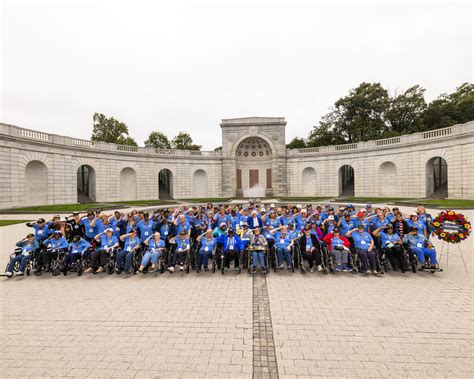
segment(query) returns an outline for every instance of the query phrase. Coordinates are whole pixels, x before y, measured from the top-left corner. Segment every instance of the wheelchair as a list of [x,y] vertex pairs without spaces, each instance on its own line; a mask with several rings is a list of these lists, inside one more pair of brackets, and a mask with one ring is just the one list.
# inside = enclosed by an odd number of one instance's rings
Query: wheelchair
[[[31,251],[29,255],[29,259],[24,272],[27,276],[31,276],[31,271],[36,268],[36,258],[39,249],[34,249],[36,250]],[[16,257],[20,254],[22,254],[22,248],[20,247],[16,247],[14,251],[10,256],[10,260]],[[17,273],[18,272],[20,268],[21,262],[16,262],[14,266],[12,271],[13,273]],[[10,263],[10,262],[8,262],[5,268],[6,272]],[[14,276],[9,277],[10,278]]]
[[76,276],[80,276],[83,274],[84,270],[90,266],[90,259],[92,251],[92,247],[89,247],[82,252],[75,263],[65,268],[67,270],[62,272],[66,276],[68,271],[74,272],[78,275]]
[[[224,249],[221,248],[220,258],[221,264],[221,272],[222,276],[227,270],[226,269],[225,259],[226,261],[225,253]],[[234,250],[234,254],[238,254],[237,261],[238,259],[238,263],[237,267],[234,267],[239,275],[241,273],[241,269],[240,265],[242,252],[239,250]],[[235,263],[235,258],[231,258],[229,261],[229,267],[232,259]]]
[[[184,270],[182,270],[188,274],[189,274],[191,267],[191,249],[185,253],[183,264]],[[173,261],[173,257],[176,252],[176,245],[172,245],[170,249],[169,250],[168,255],[166,261],[167,261],[167,265],[169,268],[172,261]],[[170,271],[171,274],[174,271]]]
[[[352,273],[355,274],[360,273],[362,270],[362,265],[360,261],[360,259],[357,253],[354,248],[354,251],[349,253],[348,260],[349,266],[352,267]],[[381,261],[380,261],[378,252],[376,247],[374,247],[375,252],[376,266],[376,271],[379,273],[375,275],[381,274],[379,275],[384,275],[385,273],[382,268]],[[368,269],[371,270],[370,260],[366,263],[368,264]]]
[[256,249],[252,248],[249,244],[245,250],[246,250],[246,255],[242,258],[246,260],[246,267],[248,274],[252,274],[253,270],[253,252],[256,251],[264,251],[265,256],[264,259],[264,267],[260,270],[265,274],[269,273],[270,261],[269,254],[269,250],[267,247],[263,247],[263,245],[261,249]]
[[325,242],[323,241],[319,241],[320,252],[321,256],[321,260],[323,263],[323,268],[325,268],[328,273],[334,274],[335,272],[335,268],[336,266],[333,254],[329,252],[329,250]]
[[444,270],[441,268],[433,268],[431,267],[432,265],[431,261],[429,257],[425,257],[425,261],[424,266],[420,263],[416,253],[413,252],[411,248],[405,246],[408,256],[409,267],[413,273],[422,272],[431,272],[429,273],[433,274],[436,272],[441,272]]
[[295,243],[292,247],[292,272],[296,271],[295,270],[295,267],[298,267],[301,273],[305,274],[304,261],[302,254],[301,248],[299,242],[295,242]]
[[[50,265],[49,266],[45,272],[51,271],[49,272],[51,272],[53,276],[57,276],[61,273],[63,266],[66,252],[65,254],[66,249],[60,249],[57,251],[54,250],[49,247],[45,247],[40,251],[39,255],[41,253],[53,253],[51,259]],[[36,271],[35,274],[37,276],[41,276],[43,273],[43,271]]]
[[[162,250],[156,266],[155,277],[158,273],[163,274],[165,270],[165,265],[167,261],[167,249],[163,248]],[[141,262],[145,253],[148,249],[140,248],[134,257],[131,264],[136,266],[136,272],[141,265]],[[143,269],[142,273],[147,274],[152,265],[151,260]],[[112,274],[115,266],[115,256],[111,262],[112,266]],[[114,256],[117,252],[113,252]]]

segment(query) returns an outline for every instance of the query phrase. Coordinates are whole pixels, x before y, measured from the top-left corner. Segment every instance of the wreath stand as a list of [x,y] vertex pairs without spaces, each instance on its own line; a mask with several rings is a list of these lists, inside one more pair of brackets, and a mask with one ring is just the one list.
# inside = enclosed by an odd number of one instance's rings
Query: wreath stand
[[[444,241],[441,247],[441,252],[439,258],[439,265],[441,262],[441,260],[443,253],[445,245],[446,245],[446,260],[447,258],[446,267],[450,266],[449,265],[449,248],[451,244],[451,243]],[[468,271],[466,263],[463,256],[462,251],[458,242],[457,246],[462,260],[466,271],[467,274],[468,272]]]

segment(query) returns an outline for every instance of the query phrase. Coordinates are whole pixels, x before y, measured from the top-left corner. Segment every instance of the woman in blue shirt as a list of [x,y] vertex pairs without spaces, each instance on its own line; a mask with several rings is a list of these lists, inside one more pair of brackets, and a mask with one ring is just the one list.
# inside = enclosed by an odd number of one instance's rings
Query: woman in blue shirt
[[397,271],[399,267],[403,274],[406,270],[402,247],[402,241],[398,234],[394,232],[393,224],[388,224],[378,228],[374,230],[373,235],[380,238],[381,248],[385,251],[386,255],[389,260],[393,270]]
[[208,228],[203,234],[199,235],[196,240],[199,244],[200,241],[200,248],[198,252],[197,263],[197,272],[200,272],[202,266],[204,267],[204,271],[208,271],[208,262],[210,257],[212,257],[214,250],[216,246],[216,239],[212,235],[212,229]]
[[119,239],[124,242],[124,249],[117,254],[116,263],[116,273],[118,274],[122,273],[122,269],[124,274],[130,274],[131,272],[132,259],[135,252],[140,246],[140,241],[137,235],[136,229],[131,229],[130,233],[122,235]]
[[94,240],[100,243],[100,246],[95,249],[92,253],[91,258],[91,267],[90,267],[84,271],[87,273],[92,271],[94,274],[104,272],[104,267],[107,263],[107,255],[112,253],[113,250],[119,248],[119,239],[115,236],[113,227],[108,227],[105,231],[98,234],[94,237]]
[[[364,226],[361,222],[358,227],[351,230],[345,235],[351,236],[354,242],[355,250],[361,261],[362,273],[372,273],[377,274],[376,265],[376,259],[374,245],[374,241],[368,232],[364,231]],[[369,260],[371,269],[369,269],[368,264]]]
[[11,259],[7,267],[5,274],[8,278],[12,277],[14,268],[16,263],[20,261],[20,266],[19,270],[16,275],[19,276],[23,275],[32,253],[39,248],[39,244],[35,239],[34,234],[30,233],[24,239],[16,243],[17,247],[21,248],[21,252],[19,253]]
[[186,232],[183,230],[181,230],[178,236],[171,238],[169,242],[176,245],[176,248],[173,254],[169,259],[169,265],[168,270],[172,273],[175,269],[175,265],[178,263],[180,267],[179,268],[180,272],[184,270],[184,265],[186,256],[190,250],[190,242],[186,235]]
[[152,265],[151,270],[148,272],[152,273],[158,271],[156,266],[158,262],[160,257],[165,250],[166,249],[165,245],[165,241],[161,239],[161,236],[159,232],[154,232],[154,234],[148,237],[144,242],[144,243],[148,248],[143,256],[138,272],[139,274],[143,273],[144,268],[148,265],[151,260]]

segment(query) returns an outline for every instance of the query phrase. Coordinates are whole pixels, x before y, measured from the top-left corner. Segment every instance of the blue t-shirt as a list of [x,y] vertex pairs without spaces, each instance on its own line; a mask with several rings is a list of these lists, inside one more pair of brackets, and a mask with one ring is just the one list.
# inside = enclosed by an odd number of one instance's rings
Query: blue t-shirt
[[81,241],[75,242],[74,241],[69,244],[69,249],[70,247],[69,253],[74,254],[81,254],[85,250],[91,246],[88,242],[83,239],[79,240]]
[[157,241],[153,238],[151,238],[148,243],[148,250],[153,252],[159,250],[157,249],[161,249],[165,248],[165,241],[161,239]]
[[81,221],[81,223],[84,227],[85,235],[89,238],[93,238],[99,233],[96,233],[96,226],[91,226],[91,221],[87,218],[83,218]]
[[354,241],[354,243],[355,247],[364,250],[368,250],[370,244],[373,240],[369,233],[365,232],[361,234],[359,231],[354,231],[351,235]]
[[292,241],[291,238],[290,234],[286,233],[284,236],[281,232],[277,232],[275,235],[276,246],[277,248],[286,249]]
[[402,242],[401,241],[399,236],[397,233],[393,233],[390,235],[384,232],[380,232],[380,238],[382,246],[382,247],[386,247],[388,241],[388,243]]
[[190,243],[188,238],[186,238],[182,239],[178,237],[175,241],[176,245],[177,245],[176,250],[179,251],[183,251],[190,248]]
[[204,237],[200,239],[201,245],[200,251],[210,252],[213,251],[214,248],[216,244],[216,239],[213,237],[212,236],[209,240],[205,237]]
[[51,231],[46,225],[45,223],[41,229],[36,223],[33,227],[35,231],[35,239],[41,242],[42,241],[46,239],[51,233]]
[[152,220],[148,220],[148,222],[145,222],[145,220],[140,220],[142,221],[138,222],[136,226],[140,233],[140,241],[143,242],[152,235],[154,226],[154,222]]
[[114,235],[107,237],[106,235],[102,234],[100,237],[101,248],[103,248],[104,249],[112,246],[119,242],[118,238]]
[[133,239],[129,236],[125,237],[124,250],[129,252],[138,245],[140,244],[140,241],[138,237],[136,235]]

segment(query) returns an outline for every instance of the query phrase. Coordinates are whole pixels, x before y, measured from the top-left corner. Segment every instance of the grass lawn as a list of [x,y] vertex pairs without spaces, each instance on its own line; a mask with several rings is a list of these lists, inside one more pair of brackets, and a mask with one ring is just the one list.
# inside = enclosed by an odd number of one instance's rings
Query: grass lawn
[[182,202],[193,203],[223,203],[228,202],[233,199],[229,198],[187,198],[185,199],[180,199],[178,200]]
[[407,198],[385,197],[351,197],[349,198],[340,198],[335,200],[335,202],[350,203],[371,203],[375,204],[380,203],[389,203],[413,205],[415,204],[418,205],[433,206],[443,208],[453,208],[474,207],[474,200],[452,199],[427,199]]
[[278,197],[278,200],[283,201],[289,201],[296,202],[294,201],[308,202],[312,202],[321,201],[329,199],[334,199],[331,197],[320,197],[302,196],[300,197]]
[[11,225],[22,223],[25,223],[31,220],[0,220],[0,227]]
[[119,208],[123,206],[147,206],[162,205],[171,204],[173,201],[149,200],[138,200],[136,201],[108,202],[100,203],[85,203],[45,205],[17,208],[5,210],[1,211],[4,213],[13,212],[69,212],[78,211],[82,212],[86,211],[90,209],[107,208]]

